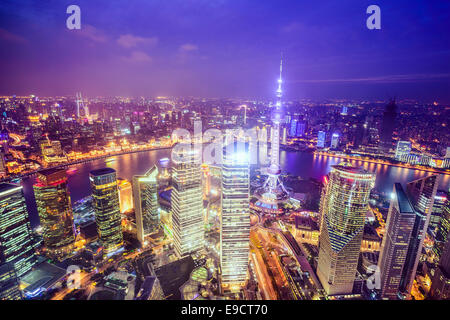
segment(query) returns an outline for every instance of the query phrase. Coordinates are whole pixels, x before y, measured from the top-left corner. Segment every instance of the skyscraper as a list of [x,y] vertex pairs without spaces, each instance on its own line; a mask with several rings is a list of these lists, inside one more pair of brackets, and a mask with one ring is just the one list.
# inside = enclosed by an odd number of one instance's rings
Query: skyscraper
[[450,236],[445,243],[444,249],[437,268],[433,277],[431,286],[430,291],[430,295],[433,299],[450,300]]
[[400,285],[400,291],[407,297],[410,293],[415,277],[420,257],[422,251],[423,243],[427,231],[433,205],[439,181],[439,175],[432,175],[427,177],[413,181],[407,184],[407,194],[415,210],[416,214],[413,229],[409,243],[407,256],[403,270]]
[[158,173],[158,169],[155,165],[143,175],[133,176],[133,181],[132,185],[133,191],[133,196],[135,212],[137,233],[137,238],[143,245],[145,241],[145,237],[158,229],[160,219],[158,199],[158,184],[157,179]]
[[35,266],[37,261],[35,253],[35,245],[31,230],[24,196],[22,186],[8,183],[0,183],[0,264],[5,263],[9,263],[13,264],[17,277],[21,277]]
[[200,154],[197,150],[188,148],[181,150],[173,150],[173,159],[172,176],[173,188],[171,196],[172,220],[173,231],[175,251],[180,258],[196,252],[204,247],[204,230],[203,205],[201,175]]
[[380,133],[380,143],[379,147],[380,151],[387,154],[392,146],[392,137],[395,126],[396,117],[397,113],[397,105],[393,99],[386,107],[383,115]]
[[222,192],[221,199],[222,203],[221,226],[221,251],[220,255],[222,288],[226,290],[233,290],[244,285],[247,279],[248,269],[250,228],[249,201],[249,192],[250,182],[248,145],[243,143],[232,143],[224,148],[223,153],[222,176]]
[[19,285],[19,280],[16,274],[14,267],[12,263],[4,263],[0,265],[0,300],[21,300],[23,297]]
[[320,131],[318,132],[318,136],[317,145],[315,145],[319,148],[324,148],[325,144],[326,134],[324,131]]
[[48,256],[58,259],[63,259],[72,252],[75,239],[74,225],[70,194],[68,188],[67,173],[62,169],[49,169],[37,173],[37,180],[33,187],[38,211],[43,232],[44,247]]
[[110,253],[115,251],[121,247],[123,243],[123,237],[121,221],[121,217],[119,203],[119,196],[116,175],[116,171],[111,168],[102,168],[90,172],[90,178],[93,201],[96,217],[97,230],[100,241],[101,241],[106,253]]
[[339,134],[337,133],[333,133],[332,136],[331,143],[330,145],[331,149],[336,149],[338,147],[339,141]]
[[395,183],[394,186],[393,196],[391,201],[386,224],[386,231],[383,239],[378,262],[381,278],[381,295],[383,298],[394,299],[398,298],[400,283],[404,266],[407,256],[408,249],[416,217],[416,213],[412,205],[402,187],[400,183]]
[[447,198],[442,209],[441,217],[437,233],[433,250],[436,255],[438,259],[440,259],[445,245],[450,237],[449,235],[450,231],[450,197],[447,193]]
[[321,227],[319,239],[319,254],[317,270],[317,274],[324,288],[328,295],[347,294],[352,292],[359,256],[370,192],[374,185],[376,175],[359,167],[352,167],[348,162],[333,166],[327,178],[321,201]]

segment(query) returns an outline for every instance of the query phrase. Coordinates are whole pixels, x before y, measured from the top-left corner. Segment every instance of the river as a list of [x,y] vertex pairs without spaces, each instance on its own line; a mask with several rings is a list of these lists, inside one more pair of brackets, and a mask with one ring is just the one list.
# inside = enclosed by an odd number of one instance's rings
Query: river
[[[170,149],[157,150],[133,153],[116,156],[114,162],[105,163],[105,159],[96,160],[91,162],[75,165],[76,171],[69,175],[69,188],[71,195],[72,203],[90,194],[89,171],[107,166],[116,169],[118,177],[126,179],[131,181],[133,175],[143,174],[160,159],[166,157],[170,157]],[[305,179],[311,178],[321,179],[331,170],[331,166],[339,163],[342,159],[305,152],[280,151],[280,163],[285,172],[295,175],[300,176]],[[386,165],[370,163],[359,161],[353,161],[354,164],[363,166],[365,169],[376,173],[376,179],[375,188],[381,192],[391,192],[394,182],[406,183],[415,179],[421,178],[431,174],[428,172]],[[36,208],[33,190],[32,186],[34,182],[35,177],[23,179],[24,192],[30,217],[30,221],[33,228],[39,224],[39,218]],[[440,189],[449,190],[450,175],[445,175],[441,180]]]

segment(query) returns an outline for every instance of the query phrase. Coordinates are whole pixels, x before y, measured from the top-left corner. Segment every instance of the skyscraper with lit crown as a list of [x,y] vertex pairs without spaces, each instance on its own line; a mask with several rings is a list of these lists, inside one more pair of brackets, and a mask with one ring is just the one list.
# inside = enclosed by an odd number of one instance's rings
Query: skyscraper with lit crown
[[240,288],[245,284],[248,274],[250,224],[249,201],[250,175],[249,168],[249,155],[248,144],[238,142],[230,144],[223,149],[222,178],[222,191],[221,200],[222,206],[220,239],[221,243],[220,261],[221,267],[221,279],[222,289],[232,291]]
[[319,254],[317,270],[317,274],[324,288],[328,295],[352,294],[359,256],[370,192],[375,182],[375,174],[358,167],[353,167],[348,162],[333,166],[327,177],[321,201],[321,227],[319,239]]
[[96,217],[97,230],[99,238],[104,248],[106,254],[116,251],[123,245],[123,237],[121,221],[121,217],[119,203],[119,198],[116,174],[115,170],[111,168],[102,168],[90,172],[90,177],[93,201]]
[[173,150],[172,159],[173,163],[172,172],[172,178],[173,188],[171,196],[172,223],[175,252],[180,257],[184,257],[201,250],[204,246],[204,230],[203,207],[200,153],[196,150],[188,147],[180,150]]
[[49,169],[37,173],[37,180],[33,187],[38,211],[43,232],[44,247],[48,256],[58,259],[63,259],[72,252],[75,239],[73,216],[70,194],[68,188],[67,174],[64,169]]

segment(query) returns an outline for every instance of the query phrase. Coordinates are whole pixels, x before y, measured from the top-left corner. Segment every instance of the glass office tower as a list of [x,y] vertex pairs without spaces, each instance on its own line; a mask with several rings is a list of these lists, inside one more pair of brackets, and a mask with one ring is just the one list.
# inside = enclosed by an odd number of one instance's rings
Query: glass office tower
[[49,257],[57,259],[62,259],[72,252],[75,239],[74,225],[70,194],[68,188],[67,173],[62,169],[49,169],[37,173],[37,180],[33,187],[38,211],[43,232],[44,248]]
[[158,174],[158,169],[155,164],[145,175],[139,175],[133,176],[132,189],[133,187],[133,198],[135,211],[137,234],[137,238],[141,244],[144,244],[146,236],[158,230],[160,219],[158,199],[158,184],[157,180]]
[[324,288],[328,295],[336,295],[352,293],[359,256],[370,192],[374,185],[376,175],[359,167],[354,167],[347,163],[332,166],[331,171],[328,175],[321,200],[321,227],[319,239],[319,253],[317,274]]
[[121,221],[121,217],[119,203],[119,198],[116,175],[116,171],[111,168],[103,168],[101,169],[90,171],[90,178],[92,193],[94,207],[96,215],[96,220],[98,236],[104,247],[106,254],[116,251],[123,245],[123,237]]
[[35,245],[29,220],[22,186],[8,183],[0,183],[0,264],[7,263],[11,263],[14,267],[17,277],[21,277],[35,266],[37,262],[37,258],[35,254]]
[[172,222],[175,252],[180,257],[184,257],[192,253],[196,252],[204,247],[204,230],[203,207],[200,156],[202,155],[196,150],[191,150],[188,146],[186,149],[173,151],[173,157],[172,178],[173,188],[171,198]]
[[221,265],[221,281],[223,289],[232,289],[241,287],[246,283],[248,272],[249,248],[250,226],[249,199],[250,176],[249,169],[249,158],[248,145],[243,143],[233,143],[224,148],[223,153],[222,176],[222,188],[221,201],[222,205],[221,224],[221,231],[220,235],[221,245],[220,261]]

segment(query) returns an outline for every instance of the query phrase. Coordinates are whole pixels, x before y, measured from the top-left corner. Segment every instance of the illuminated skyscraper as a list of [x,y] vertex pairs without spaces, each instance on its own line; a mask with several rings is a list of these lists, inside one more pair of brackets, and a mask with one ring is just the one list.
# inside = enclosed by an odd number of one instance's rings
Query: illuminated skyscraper
[[440,259],[445,245],[450,237],[450,197],[447,193],[447,198],[442,209],[441,217],[436,237],[435,242],[434,250],[433,250],[436,255],[438,259]]
[[127,180],[123,179],[117,179],[119,195],[120,212],[123,213],[133,208],[133,200],[132,187],[131,183]]
[[72,252],[75,239],[74,225],[70,194],[68,188],[67,174],[64,169],[49,169],[37,173],[37,180],[33,187],[38,211],[43,232],[43,239],[46,252],[50,257],[58,259],[63,259]]
[[249,190],[250,182],[248,145],[243,143],[232,143],[224,148],[223,153],[222,176],[222,193],[221,197],[222,204],[221,227],[221,251],[220,255],[221,269],[221,280],[223,289],[232,290],[239,288],[244,285],[247,279],[248,270],[249,248],[250,225],[249,204]]
[[430,296],[434,299],[446,300],[450,300],[450,236],[444,245],[444,249],[432,280],[430,291]]
[[315,145],[319,148],[324,148],[325,146],[326,133],[324,131],[320,131],[318,132],[318,136],[317,145]]
[[402,187],[400,183],[395,183],[386,224],[386,231],[383,239],[378,262],[381,278],[381,294],[382,298],[393,299],[398,299],[399,290],[402,274],[407,256],[408,249],[416,217],[416,213],[412,205]]
[[201,249],[204,247],[204,230],[203,207],[200,159],[200,153],[195,150],[189,150],[187,149],[173,151],[173,157],[172,178],[173,188],[171,196],[172,220],[173,231],[175,251],[179,257],[184,257]]
[[37,262],[35,251],[35,243],[33,238],[24,196],[22,186],[8,183],[0,183],[0,264],[7,263],[11,263],[14,267],[17,277],[21,277],[35,266]]
[[432,175],[427,177],[413,181],[407,184],[407,194],[416,212],[415,220],[409,244],[407,256],[402,274],[400,285],[400,290],[405,296],[409,295],[411,291],[423,246],[423,242],[427,231],[433,205],[439,181],[439,175]]
[[157,180],[158,172],[158,168],[154,165],[145,175],[139,176],[133,176],[133,194],[135,213],[136,218],[137,238],[144,245],[146,236],[158,230],[160,219],[158,199],[158,184]]
[[123,243],[123,237],[121,221],[121,217],[119,203],[119,196],[116,175],[116,171],[111,168],[102,168],[90,172],[90,178],[94,208],[96,215],[96,220],[98,236],[101,241],[106,253],[110,253],[115,251],[121,247]]
[[353,167],[347,163],[332,166],[331,171],[328,175],[321,200],[321,227],[319,241],[319,253],[317,274],[324,288],[328,295],[347,294],[352,292],[359,256],[370,192],[374,185],[376,175],[359,167]]
[[337,133],[333,133],[332,136],[331,143],[330,145],[331,149],[336,149],[338,147],[339,141],[339,134]]
[[21,300],[23,297],[19,285],[19,280],[14,269],[13,264],[9,263],[0,264],[0,300]]

